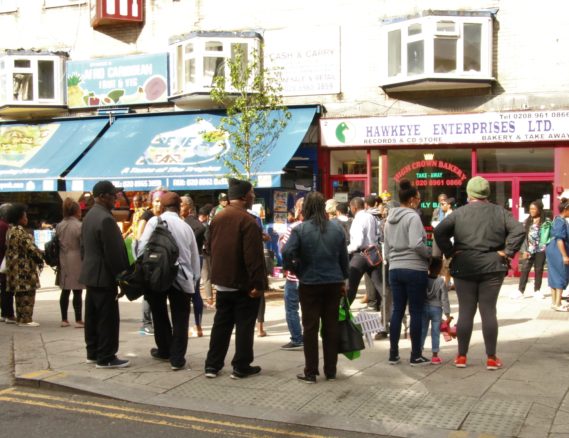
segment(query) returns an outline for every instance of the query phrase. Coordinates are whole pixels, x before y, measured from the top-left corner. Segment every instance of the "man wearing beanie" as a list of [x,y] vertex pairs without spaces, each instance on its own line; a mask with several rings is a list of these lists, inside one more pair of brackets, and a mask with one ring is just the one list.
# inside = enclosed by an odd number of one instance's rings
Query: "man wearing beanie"
[[480,311],[483,335],[486,351],[486,365],[488,370],[495,370],[502,367],[502,362],[496,355],[497,346],[498,324],[496,313],[496,303],[503,280],[509,269],[509,262],[519,249],[525,237],[524,227],[505,209],[488,201],[490,194],[490,183],[485,179],[476,175],[467,184],[468,204],[457,209],[441,221],[434,231],[436,243],[447,258],[452,257],[450,272],[454,278],[459,305],[459,316],[457,324],[458,352],[455,361],[455,367],[462,368],[467,367],[467,355],[473,328],[473,319],[478,309]]
[[[161,213],[159,217],[155,216],[148,221],[140,240],[138,250],[138,256],[142,254],[158,222],[159,218],[164,222],[171,233],[178,247],[179,252],[177,277],[171,287],[164,293],[150,293],[145,296],[150,305],[154,326],[154,336],[157,347],[150,350],[151,356],[158,360],[169,361],[173,371],[186,369],[186,361],[185,357],[187,350],[190,309],[192,294],[201,292],[194,289],[201,272],[199,254],[195,236],[190,226],[179,216],[181,203],[181,197],[175,192],[166,191],[160,197]],[[171,323],[168,313],[168,301],[170,305]]]
[[215,378],[223,367],[234,326],[236,330],[235,345],[235,353],[231,363],[233,368],[232,378],[241,379],[261,372],[261,367],[251,365],[254,359],[253,345],[255,326],[261,297],[268,287],[263,252],[262,233],[254,217],[246,211],[252,207],[255,196],[252,185],[247,181],[230,178],[228,191],[229,205],[215,216],[211,223],[209,239],[206,244],[211,258],[211,280],[217,289],[216,312],[212,328],[209,349],[205,364],[205,375],[209,378]]

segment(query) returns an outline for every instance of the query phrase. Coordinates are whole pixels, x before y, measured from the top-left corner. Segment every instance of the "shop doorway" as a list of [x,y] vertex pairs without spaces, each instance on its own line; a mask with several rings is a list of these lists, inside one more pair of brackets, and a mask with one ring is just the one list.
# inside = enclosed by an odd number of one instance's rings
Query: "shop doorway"
[[554,214],[552,210],[553,206],[553,175],[499,175],[501,176],[479,174],[490,182],[491,188],[491,201],[511,211],[514,217],[521,222],[525,220],[529,213],[529,207],[530,203],[536,200],[542,200],[546,216],[552,218]]
[[[529,214],[529,207],[530,203],[536,200],[542,200],[546,216],[550,218],[554,217],[553,206],[553,175],[546,174],[538,175],[522,175],[518,174],[508,175],[489,175],[479,174],[490,182],[491,190],[490,201],[502,206],[513,213],[514,218],[523,223]],[[512,274],[519,277],[518,260],[517,256],[512,263]]]
[[355,197],[364,197],[369,191],[367,175],[334,175],[330,177],[330,184],[332,197],[339,202],[347,202]]

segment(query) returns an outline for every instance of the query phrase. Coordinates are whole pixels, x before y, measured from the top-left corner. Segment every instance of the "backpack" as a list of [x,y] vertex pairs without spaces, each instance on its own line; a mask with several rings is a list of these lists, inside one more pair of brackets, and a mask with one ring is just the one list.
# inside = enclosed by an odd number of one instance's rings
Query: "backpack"
[[55,268],[59,266],[60,243],[56,235],[54,234],[51,240],[45,243],[44,247],[44,251],[43,258],[46,264],[51,267]]
[[178,264],[179,250],[175,240],[165,221],[158,217],[158,222],[147,243],[141,256],[142,272],[146,285],[147,292],[162,293],[169,289],[175,282],[179,268]]

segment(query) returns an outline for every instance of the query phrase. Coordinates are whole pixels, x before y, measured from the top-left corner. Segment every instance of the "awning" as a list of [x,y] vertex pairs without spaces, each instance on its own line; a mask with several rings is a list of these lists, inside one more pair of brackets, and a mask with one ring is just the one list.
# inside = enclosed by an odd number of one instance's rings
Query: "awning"
[[33,124],[11,123],[0,124],[0,192],[17,192],[26,191],[30,192],[53,191],[59,191],[58,182],[68,169],[95,139],[108,123],[108,118],[84,118],[75,120],[55,120],[49,123],[37,123]]
[[[89,191],[98,180],[107,179],[127,190],[149,190],[161,185],[173,190],[221,189],[228,187],[225,177],[229,172],[220,157],[231,152],[232,146],[226,138],[203,134],[216,133],[222,114],[211,112],[117,116],[113,124],[65,178],[68,191]],[[283,169],[300,145],[315,115],[317,106],[289,109],[292,116],[272,151],[256,174],[257,187],[278,187]]]

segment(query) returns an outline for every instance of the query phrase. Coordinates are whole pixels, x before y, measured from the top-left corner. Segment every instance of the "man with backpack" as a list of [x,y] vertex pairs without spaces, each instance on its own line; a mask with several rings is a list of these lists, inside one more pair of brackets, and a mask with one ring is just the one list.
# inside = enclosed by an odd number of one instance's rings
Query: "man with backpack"
[[[192,228],[179,216],[181,201],[180,196],[174,192],[165,191],[160,198],[162,213],[149,220],[139,242],[138,256],[142,256],[142,269],[147,282],[147,291],[145,296],[150,305],[154,323],[154,335],[157,348],[152,348],[149,354],[156,359],[170,362],[173,371],[186,369],[185,355],[187,350],[191,294],[198,293],[195,289],[196,280],[200,277],[200,262],[198,248]],[[169,302],[172,321],[170,322],[167,302]]]

